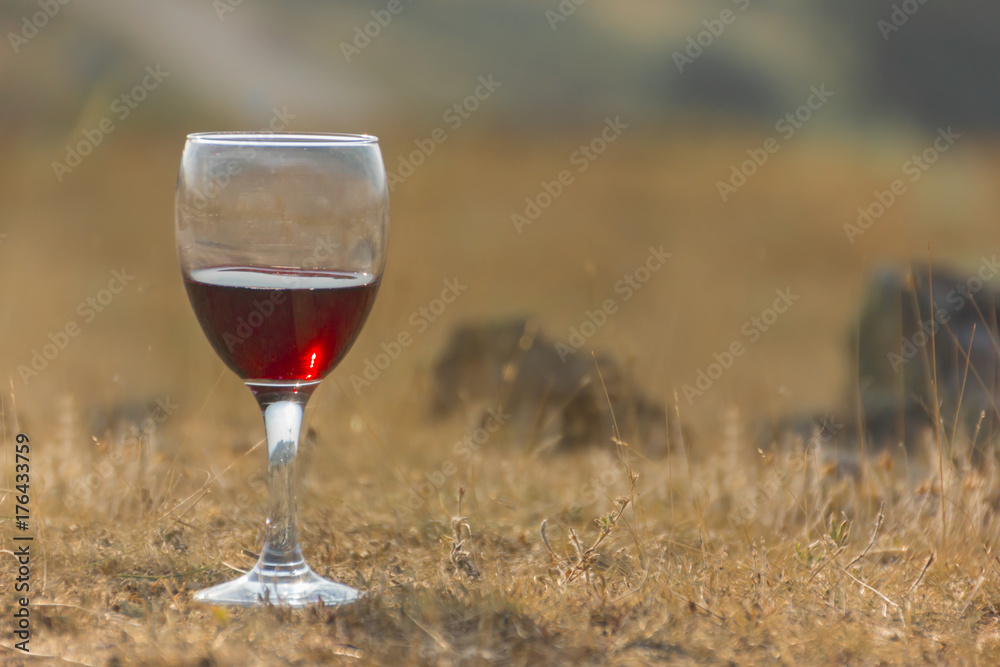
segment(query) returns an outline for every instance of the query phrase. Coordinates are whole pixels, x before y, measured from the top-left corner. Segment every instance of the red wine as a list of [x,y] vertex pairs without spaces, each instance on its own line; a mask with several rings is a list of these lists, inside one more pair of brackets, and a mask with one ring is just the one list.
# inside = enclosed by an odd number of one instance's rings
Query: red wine
[[368,316],[379,287],[379,281],[368,273],[288,270],[258,267],[220,266],[195,270],[185,277],[185,285],[194,310],[207,337],[222,360],[244,380],[295,381],[318,381],[334,368],[351,346]]

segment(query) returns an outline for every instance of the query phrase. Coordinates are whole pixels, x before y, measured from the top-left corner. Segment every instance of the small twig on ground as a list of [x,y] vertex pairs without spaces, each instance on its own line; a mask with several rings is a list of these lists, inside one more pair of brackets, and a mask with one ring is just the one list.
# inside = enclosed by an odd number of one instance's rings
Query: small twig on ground
[[845,568],[849,569],[859,561],[865,557],[875,543],[881,526],[883,521],[884,516],[883,512],[884,508],[884,500],[880,506],[879,512],[877,516],[876,524],[870,540],[868,544],[861,554],[860,554],[849,563]]
[[913,583],[908,589],[903,597],[907,597],[913,593],[922,581],[927,571],[934,560],[935,557],[933,552],[929,557],[916,580]]
[[838,564],[842,572],[843,572],[854,581],[863,587],[875,594],[886,603],[893,606],[900,615],[900,620],[905,624],[902,615],[902,609],[900,605],[870,585],[856,577],[847,570]]

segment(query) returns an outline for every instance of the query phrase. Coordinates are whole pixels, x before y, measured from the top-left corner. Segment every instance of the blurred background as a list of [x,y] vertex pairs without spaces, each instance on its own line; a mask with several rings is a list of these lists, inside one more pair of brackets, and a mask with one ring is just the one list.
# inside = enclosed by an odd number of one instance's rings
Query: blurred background
[[[382,426],[391,440],[401,406],[420,407],[431,361],[457,322],[530,315],[553,340],[565,341],[608,298],[620,307],[577,354],[606,349],[619,358],[653,396],[671,397],[738,340],[748,349],[704,395],[680,403],[685,419],[710,424],[728,404],[760,415],[819,408],[839,402],[849,381],[848,338],[868,271],[877,263],[932,258],[971,271],[997,250],[1000,98],[1000,5],[977,1],[766,0],[582,2],[578,0],[299,2],[220,0],[5,0],[0,10],[0,274],[4,283],[0,355],[23,423],[87,444],[95,413],[169,396],[183,417],[166,425],[211,448],[213,423],[235,425],[243,445],[261,437],[252,399],[212,352],[189,309],[176,264],[173,236],[174,179],[185,135],[193,131],[274,129],[376,133],[393,180],[391,249],[381,295],[356,347],[311,405],[314,422],[346,424],[359,411]],[[415,340],[375,381],[355,392],[350,379],[403,331]],[[660,247],[673,256],[627,299],[614,287]],[[778,289],[800,297],[753,341],[744,328],[773,304]],[[433,320],[417,314],[439,297],[447,279],[468,288]],[[877,216],[879,197],[901,178],[906,188]],[[543,195],[564,170],[573,180],[554,198]],[[132,277],[119,293],[104,292],[117,271]],[[858,236],[859,207],[874,214]],[[194,435],[184,425],[203,418]]]

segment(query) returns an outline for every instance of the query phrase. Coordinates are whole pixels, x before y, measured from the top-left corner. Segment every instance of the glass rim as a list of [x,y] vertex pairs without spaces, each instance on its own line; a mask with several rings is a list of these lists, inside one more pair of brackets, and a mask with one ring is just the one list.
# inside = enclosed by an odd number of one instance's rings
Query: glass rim
[[377,145],[379,140],[377,136],[366,134],[304,132],[278,132],[256,131],[251,132],[233,131],[224,131],[220,132],[200,132],[187,134],[187,143],[197,143],[213,145],[234,146],[283,147],[337,147]]

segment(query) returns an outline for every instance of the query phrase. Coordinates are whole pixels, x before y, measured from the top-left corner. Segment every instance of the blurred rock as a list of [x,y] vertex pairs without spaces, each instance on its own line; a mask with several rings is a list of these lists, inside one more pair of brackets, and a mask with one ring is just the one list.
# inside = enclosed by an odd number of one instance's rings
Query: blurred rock
[[[875,272],[866,291],[852,347],[857,350],[857,380],[850,398],[859,398],[868,422],[881,421],[894,425],[884,430],[894,439],[909,443],[911,439],[906,429],[907,420],[898,416],[923,413],[932,426],[937,402],[946,437],[957,428],[972,436],[983,414],[983,425],[992,433],[997,414],[998,353],[1000,344],[997,334],[997,306],[1000,295],[985,282],[996,275],[998,267],[987,257],[974,273],[964,274],[944,266],[927,267],[916,266],[906,269],[883,267]],[[887,418],[887,413],[898,417],[893,421]]]
[[[439,419],[463,412],[473,418],[478,425],[488,418],[487,410],[494,409],[509,416],[503,427],[515,439],[540,449],[569,449],[591,444],[611,445],[616,421],[623,440],[649,455],[666,452],[668,416],[663,405],[645,396],[617,361],[606,355],[597,355],[596,360],[586,353],[565,354],[565,363],[555,343],[546,338],[532,320],[519,320],[466,324],[455,329],[433,366],[431,415]],[[679,437],[671,417],[671,438]]]
[[151,435],[155,430],[159,408],[156,399],[131,398],[113,402],[92,405],[87,411],[85,416],[88,433],[99,440],[119,444],[130,440],[137,442]]
[[[851,450],[859,449],[859,437],[865,437],[865,445],[875,451],[902,446],[911,451],[934,436],[935,415],[939,413],[945,442],[969,443],[975,435],[978,446],[990,441],[1000,424],[1000,408],[997,401],[1000,378],[1000,338],[996,321],[1000,295],[988,282],[1000,272],[1000,264],[986,256],[975,270],[966,274],[945,266],[879,266],[873,271],[864,292],[858,317],[850,335],[849,354],[854,375],[843,406],[832,419],[840,425],[829,439]],[[830,420],[831,415],[790,417],[759,429],[759,441],[779,441],[791,435],[807,441],[814,436],[816,425]]]

